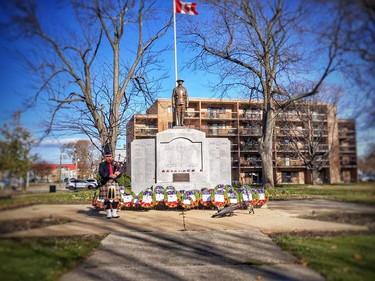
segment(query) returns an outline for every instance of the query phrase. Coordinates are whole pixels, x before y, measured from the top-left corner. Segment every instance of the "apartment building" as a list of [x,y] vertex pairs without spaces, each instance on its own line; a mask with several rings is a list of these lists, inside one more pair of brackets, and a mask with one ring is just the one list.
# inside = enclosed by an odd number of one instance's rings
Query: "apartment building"
[[[347,141],[340,132],[339,138],[339,126],[349,126],[353,131],[348,130],[354,137],[349,144],[355,153],[355,128],[352,120],[341,121],[336,119],[336,107],[329,104],[318,102],[311,102],[297,105],[278,115],[274,132],[273,152],[275,183],[312,183],[311,165],[319,166],[318,181],[332,183],[344,181],[356,181],[357,169],[355,158],[350,158],[352,163],[341,166],[348,161],[340,142]],[[232,179],[233,183],[250,184],[262,184],[262,161],[259,153],[258,140],[262,133],[262,103],[258,101],[223,99],[190,98],[188,107],[185,114],[185,126],[205,132],[207,137],[224,137],[229,139],[231,143]],[[131,157],[130,143],[135,139],[155,138],[157,133],[173,127],[173,110],[170,99],[159,99],[143,114],[134,115],[127,125],[127,160]],[[128,160],[127,171],[130,175],[131,166]]]
[[341,181],[346,182],[352,182],[357,181],[358,177],[357,168],[357,162],[356,139],[356,132],[355,121],[351,119],[342,119],[338,121],[338,127],[339,145],[340,165],[340,169]]

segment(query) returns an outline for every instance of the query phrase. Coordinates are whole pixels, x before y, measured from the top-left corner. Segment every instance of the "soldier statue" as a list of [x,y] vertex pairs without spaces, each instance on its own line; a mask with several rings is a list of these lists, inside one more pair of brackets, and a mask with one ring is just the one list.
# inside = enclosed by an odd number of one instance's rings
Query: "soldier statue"
[[177,82],[178,86],[173,89],[172,98],[172,106],[174,110],[173,119],[174,125],[177,126],[184,126],[184,117],[186,109],[189,105],[187,89],[182,85],[184,81],[183,79],[178,79]]

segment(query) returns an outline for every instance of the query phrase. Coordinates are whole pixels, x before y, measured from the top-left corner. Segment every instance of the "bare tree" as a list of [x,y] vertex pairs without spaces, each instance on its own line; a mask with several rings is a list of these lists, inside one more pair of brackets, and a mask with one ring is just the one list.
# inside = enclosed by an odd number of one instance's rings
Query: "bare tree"
[[[303,21],[309,18],[311,11],[308,3],[302,3],[289,9],[282,0],[270,1],[225,0],[219,1],[205,1],[214,15],[207,23],[201,23],[198,27],[194,28],[190,25],[186,32],[187,38],[186,42],[196,49],[199,53],[191,64],[199,69],[207,69],[220,75],[220,80],[214,89],[219,90],[224,94],[236,90],[238,94],[246,95],[249,99],[259,99],[263,101],[262,128],[262,136],[259,140],[259,147],[262,163],[263,183],[266,188],[274,188],[273,163],[272,159],[273,133],[277,114],[283,111],[285,107],[300,99],[311,96],[316,94],[325,79],[336,69],[339,55],[336,48],[337,38],[333,36],[329,40],[313,41],[313,32],[305,37],[299,37],[309,30],[320,31]],[[292,86],[297,83],[307,85],[302,91],[296,92]],[[324,61],[319,70],[313,69],[314,63],[318,58],[320,62]],[[310,81],[306,81],[307,75],[314,76]],[[312,51],[318,52],[313,56]]]
[[362,121],[358,123],[359,127],[368,129],[368,125],[374,128],[375,124],[375,81],[371,78],[375,76],[375,70],[374,66],[375,60],[375,5],[373,0],[354,0],[350,1],[342,0],[325,1],[319,0],[314,1],[326,9],[330,16],[326,18],[326,25],[330,25],[322,35],[329,38],[336,29],[339,33],[340,43],[338,46],[344,53],[343,59],[345,63],[339,70],[343,76],[348,97],[343,107],[351,109],[352,113],[352,117],[358,117]]
[[27,53],[27,65],[37,76],[35,95],[33,101],[46,99],[52,110],[47,125],[46,134],[59,131],[84,134],[101,150],[107,142],[114,151],[118,137],[124,134],[124,125],[133,113],[142,110],[155,99],[155,92],[159,90],[161,81],[166,74],[157,74],[153,71],[162,69],[160,54],[166,47],[155,46],[158,40],[164,36],[171,23],[171,17],[165,17],[165,13],[155,13],[155,9],[161,9],[154,0],[130,0],[108,1],[95,0],[87,1],[65,1],[57,2],[60,9],[65,11],[64,22],[56,22],[58,18],[48,19],[42,16],[35,1],[7,1],[2,4],[9,16],[2,20],[7,32],[17,38],[22,38],[32,45],[34,53]]
[[311,179],[306,180],[316,185],[326,180],[319,173],[330,165],[337,166],[335,160],[338,153],[337,133],[337,126],[336,109],[337,99],[330,101],[324,100],[320,95],[313,98],[301,100],[288,106],[278,117],[278,132],[275,134],[279,136],[277,143],[278,158],[275,160],[283,166],[305,166],[310,172]]
[[101,157],[95,153],[95,149],[94,145],[87,140],[80,140],[68,143],[63,145],[61,151],[73,160],[73,162],[77,163],[78,174],[76,175],[80,178],[89,178],[94,177],[97,173],[99,162],[101,161]]
[[51,174],[52,170],[52,169],[51,165],[46,162],[48,161],[41,161],[34,163],[31,168],[34,173],[34,174],[37,179],[44,180],[44,179],[48,180],[48,176]]
[[358,164],[359,162],[359,168],[363,174],[367,175],[366,176],[370,175],[375,176],[375,144],[372,144],[367,153],[364,157],[359,159]]

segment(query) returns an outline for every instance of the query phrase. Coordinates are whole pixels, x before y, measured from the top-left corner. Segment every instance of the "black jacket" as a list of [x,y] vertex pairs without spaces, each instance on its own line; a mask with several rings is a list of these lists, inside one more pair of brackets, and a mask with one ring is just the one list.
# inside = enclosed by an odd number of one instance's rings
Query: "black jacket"
[[[99,164],[99,174],[101,178],[101,185],[105,185],[111,178],[109,176],[109,166],[108,162],[104,161]],[[117,170],[118,171],[122,172],[120,168],[116,163],[112,162],[113,172],[114,174]],[[122,173],[121,173],[113,180],[117,183],[117,179],[121,177]]]

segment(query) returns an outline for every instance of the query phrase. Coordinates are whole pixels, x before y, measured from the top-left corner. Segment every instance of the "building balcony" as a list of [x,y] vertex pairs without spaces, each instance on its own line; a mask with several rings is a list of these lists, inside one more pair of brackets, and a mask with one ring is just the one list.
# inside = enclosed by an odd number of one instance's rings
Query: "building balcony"
[[277,159],[276,164],[279,167],[305,167],[305,166],[302,160],[296,159]]
[[186,111],[185,114],[185,118],[188,119],[199,119],[200,115],[200,111]]
[[354,132],[352,133],[339,133],[339,139],[355,139],[356,136]]
[[249,128],[239,127],[239,131],[240,135],[255,136],[257,136],[261,135],[261,128]]
[[[276,151],[281,152],[295,151],[295,147],[290,144],[277,144],[276,147]],[[306,149],[303,147],[298,148],[301,150]]]
[[322,144],[318,145],[317,151],[320,152],[326,152],[330,149],[329,148],[328,144]]
[[302,116],[306,115],[305,113],[287,112],[281,112],[277,117],[279,121],[285,120],[292,121],[301,121],[302,117]]
[[241,152],[254,152],[254,151],[258,152],[259,150],[259,144],[249,143],[251,144],[241,144],[240,148],[241,150]]
[[247,158],[241,157],[240,160],[240,165],[242,168],[247,167],[262,167],[262,161],[261,159],[251,158]]
[[210,128],[205,127],[200,129],[201,131],[205,132],[207,136],[236,136],[237,134],[237,129],[235,128],[214,128],[210,127]]
[[246,113],[242,113],[239,115],[239,119],[242,120],[262,120],[262,114],[260,113],[254,113],[244,112]]
[[237,119],[237,113],[235,112],[201,112],[201,115],[202,119],[225,119],[230,120]]
[[341,167],[352,168],[356,168],[357,166],[357,162],[355,161],[345,161],[344,160],[340,161],[340,163]]
[[157,131],[158,133],[158,128],[154,127],[150,128],[152,127],[147,127],[145,128],[135,128],[135,135],[138,136],[156,136]]
[[287,129],[283,128],[276,127],[275,132],[276,136],[296,136],[300,137],[307,136],[307,130],[302,128]]
[[316,113],[317,114],[312,114],[312,120],[315,121],[327,121],[327,117],[326,114],[322,114]]
[[342,153],[354,153],[355,155],[356,151],[356,146],[352,145],[354,146],[340,146],[339,148],[339,152]]
[[323,137],[324,135],[324,137],[328,136],[328,130],[324,129],[314,129],[313,131],[313,135],[316,136]]

